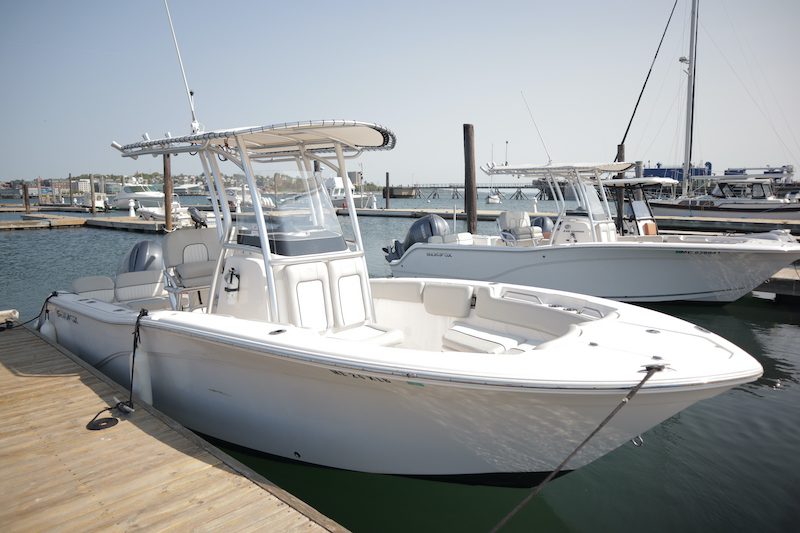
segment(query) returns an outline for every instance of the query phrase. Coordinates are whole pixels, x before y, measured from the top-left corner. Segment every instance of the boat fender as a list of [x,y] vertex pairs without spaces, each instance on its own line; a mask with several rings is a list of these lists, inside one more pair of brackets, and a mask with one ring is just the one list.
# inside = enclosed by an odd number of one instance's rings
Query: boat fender
[[45,338],[54,343],[57,343],[57,334],[55,326],[49,318],[49,309],[46,308],[43,322],[39,329],[40,332]]

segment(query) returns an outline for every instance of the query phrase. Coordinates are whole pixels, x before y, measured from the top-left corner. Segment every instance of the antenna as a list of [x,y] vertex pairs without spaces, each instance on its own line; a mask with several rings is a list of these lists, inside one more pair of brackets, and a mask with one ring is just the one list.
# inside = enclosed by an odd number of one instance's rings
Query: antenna
[[542,136],[538,127],[536,123],[530,107],[526,99],[523,91],[520,91],[523,100],[525,104],[529,114],[532,122],[536,130],[548,159],[548,165],[552,163],[552,159]]
[[192,120],[191,125],[192,133],[196,133],[200,130],[200,126],[197,120],[195,111],[193,98],[194,94],[189,88],[187,79],[179,48],[171,17],[171,16],[167,0],[164,0],[164,2],[173,39],[179,63],[184,82],[189,103]]

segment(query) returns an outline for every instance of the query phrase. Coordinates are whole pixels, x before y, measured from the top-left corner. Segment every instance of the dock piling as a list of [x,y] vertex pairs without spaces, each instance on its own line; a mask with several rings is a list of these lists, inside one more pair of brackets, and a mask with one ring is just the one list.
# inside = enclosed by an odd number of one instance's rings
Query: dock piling
[[477,195],[474,148],[474,128],[472,124],[463,124],[464,142],[465,172],[465,208],[467,216],[467,231],[473,234],[477,232]]

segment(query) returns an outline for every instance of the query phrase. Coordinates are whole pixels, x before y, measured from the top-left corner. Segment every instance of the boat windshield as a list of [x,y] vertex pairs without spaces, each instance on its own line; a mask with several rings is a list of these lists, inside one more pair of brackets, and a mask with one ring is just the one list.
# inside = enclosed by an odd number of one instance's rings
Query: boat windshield
[[[319,174],[304,176],[282,172],[275,172],[272,176],[259,180],[264,184],[258,192],[257,200],[262,207],[271,253],[289,256],[305,255],[347,250],[347,245],[335,211]],[[254,211],[250,210],[236,215],[237,243],[255,246],[260,246]]]
[[127,185],[122,189],[127,193],[150,192],[155,192],[150,186],[146,185]]

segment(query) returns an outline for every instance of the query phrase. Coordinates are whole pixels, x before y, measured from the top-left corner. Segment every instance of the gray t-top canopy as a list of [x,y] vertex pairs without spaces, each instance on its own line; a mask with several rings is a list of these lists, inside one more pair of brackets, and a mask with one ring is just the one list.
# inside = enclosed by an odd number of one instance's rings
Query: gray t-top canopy
[[121,151],[123,156],[135,158],[141,155],[156,155],[195,152],[199,149],[208,149],[220,153],[238,151],[235,138],[242,140],[251,160],[269,162],[289,161],[308,154],[333,154],[337,143],[347,157],[353,157],[364,151],[392,149],[397,141],[394,133],[385,127],[371,123],[341,120],[321,120],[201,132],[180,137],[170,137],[133,143],[122,146],[116,143],[111,144]]

